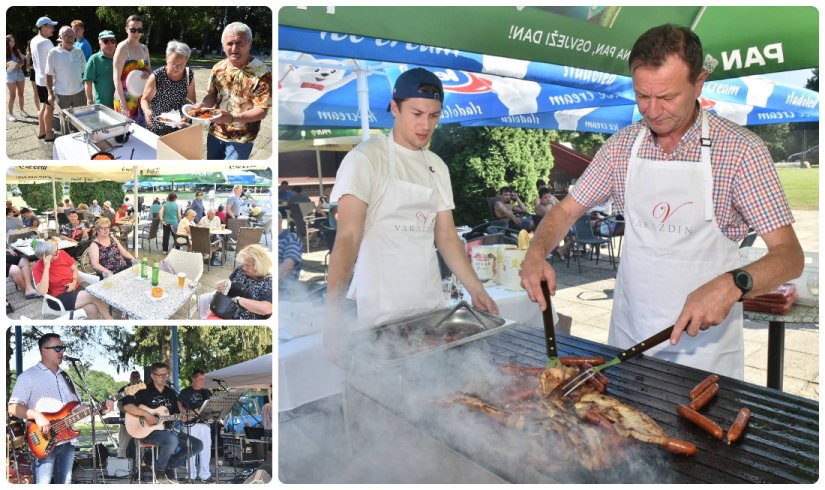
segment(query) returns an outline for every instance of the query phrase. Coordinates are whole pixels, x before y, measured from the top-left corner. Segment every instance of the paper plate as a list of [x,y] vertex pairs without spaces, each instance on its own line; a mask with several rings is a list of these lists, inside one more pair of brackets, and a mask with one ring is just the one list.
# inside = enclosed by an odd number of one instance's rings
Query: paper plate
[[168,126],[181,128],[189,125],[188,119],[182,117],[180,111],[170,111],[165,113],[164,113],[157,116],[157,120],[162,123]]
[[147,75],[147,79],[141,78],[146,72],[139,70],[133,70],[127,75],[126,80],[126,86],[128,93],[136,96],[140,96],[143,92],[145,86],[147,82],[148,77]]
[[193,121],[207,124],[211,122],[211,121],[221,116],[215,115],[209,118],[195,117],[190,116],[187,112],[189,109],[193,109],[195,107],[191,104],[185,104],[181,109],[183,115]]

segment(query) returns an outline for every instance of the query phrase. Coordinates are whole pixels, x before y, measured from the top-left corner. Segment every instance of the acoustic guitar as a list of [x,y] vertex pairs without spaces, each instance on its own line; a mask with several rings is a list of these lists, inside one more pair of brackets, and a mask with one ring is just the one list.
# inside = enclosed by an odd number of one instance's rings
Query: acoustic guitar
[[159,416],[160,421],[154,424],[154,418],[148,419],[142,416],[135,416],[126,412],[124,422],[127,433],[135,439],[143,439],[156,430],[164,430],[164,422],[176,421],[180,420],[185,421],[192,417],[191,415],[183,414],[178,414],[170,415],[167,407],[163,406],[156,408],[150,408],[144,405],[139,405],[140,409],[145,410],[155,415]]
[[[49,432],[44,433],[35,421],[31,420],[27,423],[26,432],[26,441],[31,454],[39,460],[49,456],[58,443],[73,439],[79,435],[80,431],[74,429],[73,424],[91,415],[97,409],[90,407],[76,412],[72,410],[79,405],[80,401],[74,401],[66,404],[58,412],[43,413],[44,417],[50,422]],[[135,385],[125,390],[112,399],[115,402],[127,395],[133,394],[137,389],[129,390],[140,385]]]

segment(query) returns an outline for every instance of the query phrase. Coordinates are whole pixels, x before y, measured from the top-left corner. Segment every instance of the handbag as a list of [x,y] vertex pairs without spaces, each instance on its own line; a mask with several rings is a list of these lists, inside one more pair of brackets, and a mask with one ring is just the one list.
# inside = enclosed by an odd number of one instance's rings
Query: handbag
[[220,292],[216,291],[210,303],[210,309],[214,314],[223,319],[233,319],[235,314],[239,307],[230,297]]

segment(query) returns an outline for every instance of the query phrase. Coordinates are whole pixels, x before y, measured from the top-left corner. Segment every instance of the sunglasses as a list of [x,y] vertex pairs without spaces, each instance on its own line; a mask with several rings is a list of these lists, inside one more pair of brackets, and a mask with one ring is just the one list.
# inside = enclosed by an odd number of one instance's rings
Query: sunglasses
[[53,350],[58,353],[60,353],[67,349],[66,348],[64,345],[59,345],[55,346],[45,347],[45,349],[48,349]]
[[128,29],[130,33],[141,33],[143,32],[142,28],[130,28]]
[[101,41],[105,44],[116,44],[117,41],[114,39],[104,39]]

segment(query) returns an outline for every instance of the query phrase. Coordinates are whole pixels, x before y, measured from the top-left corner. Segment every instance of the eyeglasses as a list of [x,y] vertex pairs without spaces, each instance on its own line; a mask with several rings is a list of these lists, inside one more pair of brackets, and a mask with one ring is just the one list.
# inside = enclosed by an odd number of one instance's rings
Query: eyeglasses
[[142,28],[130,28],[128,29],[130,33],[141,33],[143,32]]
[[45,347],[45,349],[48,349],[56,351],[54,352],[60,353],[67,349],[66,348],[64,345],[56,345],[58,346],[53,346]]
[[110,227],[98,227],[98,230],[102,231],[106,231],[110,230]]
[[169,62],[167,63],[167,67],[174,69],[181,69],[185,68],[186,64],[177,64]]
[[169,376],[168,372],[166,373],[152,373],[153,376],[156,376],[162,378],[166,378]]
[[101,41],[105,44],[116,44],[117,41],[114,39],[104,39]]

